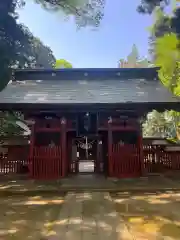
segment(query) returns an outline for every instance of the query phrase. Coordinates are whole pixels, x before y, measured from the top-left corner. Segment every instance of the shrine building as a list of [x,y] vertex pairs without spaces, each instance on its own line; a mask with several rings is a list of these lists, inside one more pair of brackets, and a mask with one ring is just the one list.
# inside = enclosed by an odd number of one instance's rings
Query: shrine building
[[26,149],[27,157],[25,160],[28,168],[28,174],[31,179],[57,179],[66,177],[72,174],[79,174],[80,165],[91,161],[94,174],[101,174],[110,177],[122,178],[127,177],[139,177],[144,175],[145,170],[141,120],[146,114],[154,109],[158,111],[171,110],[180,110],[180,98],[173,96],[162,84],[158,78],[157,68],[91,69],[75,69],[36,69],[16,70],[14,74],[13,79],[0,94],[0,111],[19,111],[23,113],[26,120],[31,120],[30,132],[28,147],[20,147],[19,158],[22,154],[22,149]]

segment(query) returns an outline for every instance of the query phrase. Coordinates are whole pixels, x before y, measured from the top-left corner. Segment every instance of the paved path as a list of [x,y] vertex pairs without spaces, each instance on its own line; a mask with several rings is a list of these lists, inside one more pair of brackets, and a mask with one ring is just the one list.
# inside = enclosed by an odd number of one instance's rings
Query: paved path
[[56,223],[54,230],[56,232],[56,236],[53,237],[53,239],[74,240],[91,240],[89,239],[97,240],[95,239],[102,240],[110,239],[113,240],[132,240],[133,238],[129,233],[124,223],[118,214],[115,210],[115,206],[109,194],[110,193],[100,193],[96,192],[92,193],[89,192],[85,193],[70,193],[66,195],[65,202],[60,213],[59,218]]

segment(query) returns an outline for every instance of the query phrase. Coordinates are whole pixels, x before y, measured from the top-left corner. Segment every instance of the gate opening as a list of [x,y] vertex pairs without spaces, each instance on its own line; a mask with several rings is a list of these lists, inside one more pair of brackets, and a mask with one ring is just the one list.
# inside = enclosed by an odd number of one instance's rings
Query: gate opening
[[94,173],[95,171],[95,164],[97,157],[97,140],[86,136],[85,137],[81,137],[76,139],[75,141],[77,152],[78,170],[79,173]]

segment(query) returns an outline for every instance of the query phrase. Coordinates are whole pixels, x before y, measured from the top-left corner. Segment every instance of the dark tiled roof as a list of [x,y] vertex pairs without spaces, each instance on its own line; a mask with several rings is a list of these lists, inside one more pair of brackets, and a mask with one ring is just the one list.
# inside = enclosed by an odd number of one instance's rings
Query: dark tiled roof
[[171,93],[157,80],[148,81],[144,80],[129,79],[123,80],[112,79],[110,80],[93,80],[89,81],[83,80],[66,80],[54,81],[56,80],[37,81],[13,82],[8,85],[0,94],[0,103],[11,103],[9,104],[18,103],[48,103],[61,104],[68,103],[72,104],[81,103],[131,103],[129,102],[138,103],[148,103],[179,102],[180,98],[173,97]]

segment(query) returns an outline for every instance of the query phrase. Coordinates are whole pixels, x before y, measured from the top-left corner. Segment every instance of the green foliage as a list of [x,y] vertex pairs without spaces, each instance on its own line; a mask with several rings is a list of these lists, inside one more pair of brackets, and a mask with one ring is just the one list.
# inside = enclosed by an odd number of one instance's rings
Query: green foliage
[[12,68],[21,67],[19,68],[34,67],[39,66],[47,68],[51,67],[55,62],[55,58],[50,48],[44,45],[38,38],[34,37],[27,27],[17,22],[18,16],[16,10],[24,5],[24,1],[20,0],[2,0],[0,3],[0,30],[1,28],[0,35],[0,63],[1,67],[0,76],[0,91],[5,87],[11,78]]
[[171,33],[172,29],[171,28],[170,22],[171,24],[171,19],[169,15],[164,13],[161,8],[156,8],[154,11],[154,22],[152,27],[151,28],[151,36],[152,34],[154,38],[160,37],[164,35],[166,33]]
[[[1,0],[0,3],[0,63],[1,67],[0,76],[0,91],[5,87],[11,78],[12,74],[12,68],[16,68],[18,67],[22,68],[31,67],[31,68],[39,66],[45,68],[49,68],[55,65],[58,67],[59,61],[56,62],[55,58],[50,48],[46,46],[37,38],[32,34],[26,26],[17,22],[18,18],[17,9],[24,6],[25,1],[21,0]],[[98,26],[103,15],[103,8],[104,4],[103,0],[99,0],[90,2],[89,1],[73,0],[49,0],[39,0],[37,2],[49,10],[56,11],[62,10],[65,14],[74,16],[78,26],[85,26],[87,25]],[[23,129],[17,125],[17,119],[14,114],[6,113],[1,113],[0,122],[0,135],[7,136],[14,135],[12,134],[18,135],[24,133]],[[71,64],[64,60],[63,64],[67,68],[72,68]],[[62,65],[62,59],[61,62]]]
[[139,55],[138,50],[135,44],[132,46],[132,48],[131,53],[127,56],[127,60],[130,65],[136,64],[139,59]]
[[180,140],[177,133],[180,123],[180,112],[170,111],[166,111],[161,113],[154,110],[154,111],[148,114],[147,117],[146,121],[143,124],[143,135],[146,137],[155,137],[166,138],[170,140],[172,142],[176,142]]
[[154,10],[156,7],[160,7],[162,10],[172,2],[169,0],[141,0],[140,3],[140,4],[137,9],[138,11],[139,12],[143,14],[152,14]]
[[179,96],[180,96],[180,92],[178,92],[180,81],[180,52],[178,48],[179,41],[174,33],[170,33],[172,34],[165,34],[163,37],[157,38],[155,46],[155,64],[160,67],[159,73],[159,77],[163,84],[167,87],[175,94]]
[[171,33],[172,30],[170,24],[170,17],[161,10],[163,9],[157,8],[154,11],[154,21],[153,25],[149,28],[150,32],[149,45],[150,43],[149,51],[151,55],[153,60],[154,60],[155,56],[154,47],[156,39],[163,36],[167,33]]
[[[20,68],[41,66],[42,67],[48,68],[55,64],[55,58],[50,48],[44,45],[38,38],[34,37],[27,27],[17,22],[18,18],[17,10],[19,7],[23,7],[26,1],[22,0],[1,0],[0,3],[0,60],[1,67],[0,76],[0,91],[6,86],[10,79],[11,75],[12,67],[20,67]],[[36,0],[37,4],[39,4],[47,10],[55,12],[62,11],[67,16],[74,16],[76,24],[80,27],[85,26],[99,26],[101,20],[103,16],[104,4],[104,0],[40,0]]]
[[175,8],[174,15],[171,20],[171,25],[173,30],[176,34],[179,39],[180,39],[180,7],[176,9]]
[[122,59],[121,58],[119,62],[120,64],[120,68],[146,68],[150,66],[149,62],[147,58],[144,58],[140,59],[138,50],[135,44],[132,47],[132,49],[130,53],[127,57],[127,60]]
[[46,68],[50,68],[54,65],[56,60],[51,49],[47,46],[44,45],[41,41],[41,40],[34,36],[33,35],[29,30],[28,28],[23,25],[22,26],[22,30],[29,40],[25,47],[16,55],[16,58],[11,67],[16,68],[32,68],[39,67]]
[[154,111],[150,113],[147,115],[147,119],[143,124],[143,135],[146,137],[163,137],[161,138],[169,137],[169,128],[171,123],[168,120],[165,113],[160,113],[155,110]]
[[54,67],[58,69],[59,68],[72,68],[72,64],[67,61],[63,59],[58,59],[60,60],[56,60],[56,62],[54,66]]
[[22,50],[23,49],[24,49],[29,42],[27,35],[25,35],[22,29],[23,28],[21,24],[17,24],[17,20],[16,7],[19,6],[20,2],[21,1],[5,0],[1,1],[0,2],[0,30],[1,28],[0,35],[0,62],[1,66],[0,77],[0,91],[7,84],[9,80],[11,75],[11,71],[10,67],[15,63],[17,58]]
[[35,2],[39,4],[44,8],[49,11],[56,12],[61,12],[65,13],[66,16],[73,16],[78,27],[83,27],[88,26],[97,27],[99,26],[104,14],[104,10],[105,0],[35,0]]
[[13,136],[13,135],[17,136],[19,135],[23,135],[24,131],[23,129],[16,124],[17,120],[23,122],[24,122],[23,117],[23,115],[19,115],[18,113],[14,112],[15,113],[5,112],[0,112],[0,136],[7,137]]
[[[27,56],[28,58],[26,62],[26,66],[26,67],[30,67],[33,68],[37,66],[39,67],[46,68],[52,68],[56,61],[56,60],[51,49],[48,46],[44,45],[40,39],[33,36],[32,35],[32,39],[29,45],[22,56]],[[22,63],[22,67],[24,67],[25,65],[23,61]],[[28,29],[26,27],[26,31],[30,33]]]
[[[160,67],[159,73],[159,77],[161,81],[171,92],[177,96],[180,96],[180,54],[179,45],[180,47],[179,37],[178,33],[180,25],[178,22],[180,22],[179,14],[179,10],[175,8],[174,15],[168,15],[164,13],[162,4],[160,8],[160,3],[164,3],[164,6],[169,4],[168,1],[163,1],[157,0],[153,1],[144,0],[142,3],[140,12],[145,13],[155,13],[155,21],[153,25],[150,30],[151,34],[150,41],[150,51],[152,58],[153,62],[156,66]],[[154,111],[148,115],[147,119],[143,125],[144,135],[150,137],[165,137],[176,143],[180,140],[178,131],[180,122],[180,113],[173,111],[166,111],[163,113],[159,113],[156,111]]]
[[[175,33],[178,39],[180,39],[180,9],[176,3],[176,1],[174,0],[173,1],[169,0],[141,0],[141,2],[137,9],[138,11],[139,12],[143,14],[150,14],[155,13],[156,17],[155,22],[153,25],[154,34],[152,34],[156,37],[159,37],[164,35],[166,33]],[[174,9],[172,14],[168,16],[168,15],[163,12],[165,12],[164,10],[167,6],[171,6]],[[150,38],[152,38],[151,41],[154,40],[153,36]]]
[[[156,66],[160,67],[159,73],[159,77],[163,84],[173,93],[178,96],[180,96],[180,48],[179,50],[180,44],[180,40],[178,36],[178,23],[177,25],[179,10],[175,8],[174,13],[170,15],[164,13],[161,7],[155,9],[154,14],[155,12],[155,22],[151,28],[150,47],[150,51],[153,60]],[[180,17],[179,20],[180,23]]]
[[51,49],[47,46],[43,44],[41,40],[35,37],[34,38],[32,42],[32,54],[29,55],[34,56],[35,61],[37,65],[39,65],[44,68],[52,68],[56,61],[56,60]]

